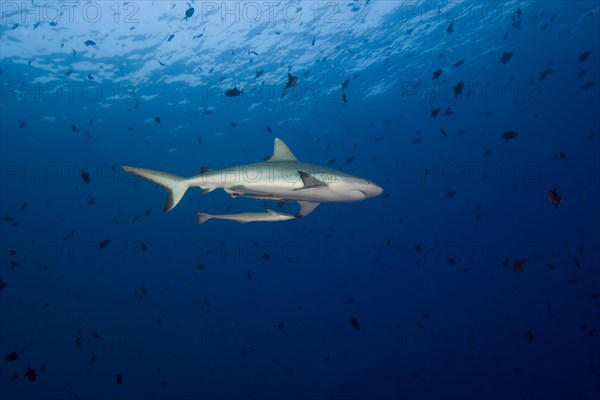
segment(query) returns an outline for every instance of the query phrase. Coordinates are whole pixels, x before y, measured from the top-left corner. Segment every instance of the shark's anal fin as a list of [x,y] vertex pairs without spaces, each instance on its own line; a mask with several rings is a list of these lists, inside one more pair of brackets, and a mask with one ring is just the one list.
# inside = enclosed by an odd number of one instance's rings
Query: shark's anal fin
[[300,218],[305,216],[312,212],[320,203],[316,202],[302,201],[298,201],[299,206],[300,204],[300,208],[299,211],[295,214],[296,218]]
[[301,188],[293,189],[296,190],[301,190],[311,188],[321,187],[325,187],[328,185],[317,179],[311,175],[307,173],[302,171],[298,171],[298,173],[303,183],[303,187]]
[[274,144],[274,148],[272,157],[267,162],[291,161],[298,161],[297,159],[286,144],[278,138],[276,138]]

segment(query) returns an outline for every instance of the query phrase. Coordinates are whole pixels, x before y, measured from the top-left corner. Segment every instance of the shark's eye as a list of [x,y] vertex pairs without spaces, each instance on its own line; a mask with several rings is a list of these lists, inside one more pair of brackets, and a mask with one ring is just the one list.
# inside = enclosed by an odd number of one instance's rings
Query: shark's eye
[[369,185],[373,184],[372,183],[370,180],[366,180],[366,184]]

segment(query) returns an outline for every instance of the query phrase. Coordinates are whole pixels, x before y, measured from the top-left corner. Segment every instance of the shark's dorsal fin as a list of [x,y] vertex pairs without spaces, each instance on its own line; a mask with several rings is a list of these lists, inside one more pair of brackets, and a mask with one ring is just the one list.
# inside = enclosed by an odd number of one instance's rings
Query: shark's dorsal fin
[[276,138],[274,143],[274,147],[273,156],[266,162],[290,161],[298,161],[297,159],[286,144],[278,138]]

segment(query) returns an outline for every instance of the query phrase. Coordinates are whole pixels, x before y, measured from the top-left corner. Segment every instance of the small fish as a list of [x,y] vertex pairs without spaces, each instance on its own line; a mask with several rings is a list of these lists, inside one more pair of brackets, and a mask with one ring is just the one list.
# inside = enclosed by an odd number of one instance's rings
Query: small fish
[[13,362],[20,358],[19,357],[18,353],[15,351],[12,352],[6,355],[4,359],[8,362]]
[[434,108],[436,109],[432,109],[430,114],[430,118],[434,118],[440,113],[441,109],[439,108]]
[[517,17],[515,18],[520,18],[522,15],[522,11],[519,6],[513,15]]
[[123,380],[123,378],[122,374],[116,373],[118,374],[115,374],[116,379],[116,383],[117,385],[121,385]]
[[237,87],[232,88],[234,89],[230,89],[225,92],[225,96],[230,97],[236,97],[241,95],[242,93],[243,95],[243,90],[240,91]]
[[296,76],[291,75],[293,74],[288,73],[288,81],[286,84],[286,89],[289,88],[293,87],[297,84],[298,80],[298,77]]
[[589,81],[587,82],[580,87],[583,89],[588,89],[594,85],[595,83],[595,81]]
[[590,55],[591,55],[591,51],[588,50],[588,51],[583,52],[578,58],[577,63],[584,62],[585,62]]
[[255,51],[248,51],[248,55],[252,55],[259,56],[259,54]]
[[449,116],[453,115],[454,112],[453,111],[450,107],[447,107],[445,110],[443,115],[445,116]]
[[457,263],[458,262],[454,259],[452,258],[448,258],[445,260],[449,263],[448,264],[452,265],[456,265]]
[[460,60],[453,64],[454,67],[456,68],[464,64],[464,61],[462,60]]
[[515,138],[518,136],[518,133],[514,131],[505,131],[502,136],[506,142]]
[[154,121],[158,124],[162,124],[161,119],[161,118],[157,116],[158,117],[154,117]]
[[104,241],[99,242],[98,249],[103,249],[107,248],[110,243],[110,240],[108,239],[102,240]]
[[452,20],[448,26],[446,30],[448,34],[452,34],[454,29],[454,21]]
[[432,80],[438,79],[442,74],[443,72],[443,70],[439,69],[435,71],[432,74]]
[[52,27],[54,27],[58,25],[57,22],[53,21],[52,21],[48,24]]
[[141,242],[140,243],[140,247],[143,252],[146,252],[147,250],[147,245],[145,243]]
[[525,337],[528,341],[533,342],[537,339],[531,330],[527,330],[523,332],[523,333]]
[[89,79],[87,80],[94,80],[94,78],[92,74],[90,74],[92,73],[88,74],[87,78]]
[[344,104],[348,102],[347,95],[346,93],[343,93],[342,98],[342,100]]
[[455,98],[461,95],[464,87],[464,83],[463,81],[459,81],[456,86],[453,87]]
[[500,63],[505,64],[507,64],[512,58],[514,54],[513,52],[504,52],[500,59]]
[[550,204],[554,205],[555,209],[560,205],[562,201],[562,197],[557,193],[557,189],[555,188],[547,192],[547,200]]
[[524,272],[524,265],[526,260],[522,259],[518,260],[515,260],[513,264],[513,272],[517,273],[521,273]]
[[26,368],[25,378],[26,376],[30,381],[34,382],[37,380],[36,371],[37,370],[33,369]]
[[256,76],[254,77],[258,78],[262,76],[263,75],[265,71],[264,70],[260,70],[256,72]]
[[315,44],[315,39],[317,38],[313,37],[311,44],[311,46],[314,46]]
[[456,195],[457,191],[452,189],[448,189],[445,194],[444,198],[448,199],[452,198]]
[[349,323],[355,330],[360,331],[360,324],[359,322],[354,316],[350,315],[349,318]]
[[193,39],[197,39],[202,37],[203,35],[204,34],[199,34],[194,36],[193,35]]
[[166,67],[166,63],[164,63],[159,60],[157,60],[160,66],[164,67],[165,65]]
[[271,126],[269,126],[267,125],[265,129],[269,134],[272,134],[273,132]]
[[88,47],[91,46],[95,46],[96,44],[97,43],[91,40],[88,40],[83,43]]
[[587,71],[584,68],[583,70],[579,71],[577,75],[578,79],[580,79],[585,75]]
[[26,124],[24,120],[19,119],[18,123],[19,125],[19,129],[23,129],[24,128]]
[[82,169],[81,171],[80,169],[80,176],[83,181],[88,184],[90,183],[90,174]]
[[539,76],[538,80],[543,80],[545,79],[547,75],[555,73],[555,70],[551,69],[546,69],[540,73],[540,78]]
[[186,10],[185,14],[185,18],[184,18],[187,22],[187,19],[192,17],[194,15],[195,9],[189,4],[191,3],[187,3],[188,7],[190,7]]
[[175,36],[176,35],[172,34],[168,37],[167,42],[171,42]]
[[238,126],[237,122],[233,121],[231,123],[231,127],[232,127],[234,128]]
[[342,89],[346,89],[348,87],[349,83],[349,79],[346,79],[342,84]]

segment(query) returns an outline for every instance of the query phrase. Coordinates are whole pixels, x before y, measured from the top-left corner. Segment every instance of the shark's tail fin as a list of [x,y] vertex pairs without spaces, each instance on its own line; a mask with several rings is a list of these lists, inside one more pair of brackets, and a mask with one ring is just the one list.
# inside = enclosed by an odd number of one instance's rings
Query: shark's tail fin
[[197,212],[198,220],[199,224],[201,224],[212,218],[212,215],[200,212]]
[[165,211],[169,211],[177,205],[189,187],[189,183],[185,178],[175,175],[159,171],[141,168],[126,166],[121,167],[125,171],[149,180],[164,188],[167,192],[167,198],[165,206]]

